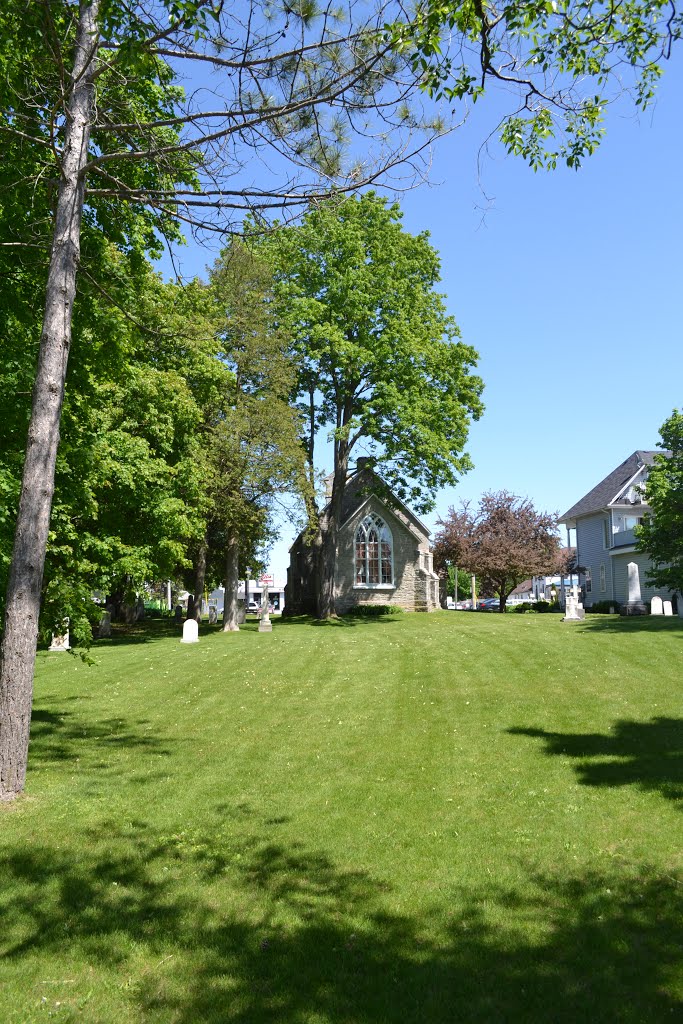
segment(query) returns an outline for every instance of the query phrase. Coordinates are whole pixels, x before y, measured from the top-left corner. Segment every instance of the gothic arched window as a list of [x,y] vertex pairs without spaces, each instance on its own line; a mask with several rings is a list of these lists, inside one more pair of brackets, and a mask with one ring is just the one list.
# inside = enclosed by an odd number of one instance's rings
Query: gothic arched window
[[381,518],[372,512],[364,518],[358,526],[355,535],[355,581],[357,586],[393,585],[393,548],[391,531]]

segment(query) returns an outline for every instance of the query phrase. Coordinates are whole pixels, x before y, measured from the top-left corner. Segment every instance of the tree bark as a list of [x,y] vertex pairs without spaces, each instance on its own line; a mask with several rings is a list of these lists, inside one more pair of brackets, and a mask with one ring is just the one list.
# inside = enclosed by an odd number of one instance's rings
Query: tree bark
[[0,799],[9,799],[22,791],[25,781],[41,591],[53,493],[60,420],[71,335],[73,303],[75,296],[85,184],[83,170],[87,162],[90,131],[93,117],[95,60],[98,47],[98,19],[100,0],[81,0],[67,115],[60,181],[58,192],[44,316],[12,558],[8,586],[0,671]]
[[319,619],[328,619],[336,616],[335,595],[335,581],[338,537],[338,530],[341,522],[343,495],[346,484],[348,468],[348,451],[337,454],[331,500],[321,527],[321,542],[319,550],[319,559],[317,603],[317,615]]
[[319,552],[317,615],[319,619],[327,619],[336,616],[335,597],[335,576],[337,549],[337,527],[331,515],[323,530]]
[[206,539],[203,539],[200,544],[195,561],[194,570],[194,612],[193,616],[199,624],[201,621],[201,610],[205,585],[207,554],[207,544]]
[[239,562],[239,538],[236,532],[232,528],[228,533],[228,537],[226,549],[223,629],[223,631],[239,631],[238,610]]

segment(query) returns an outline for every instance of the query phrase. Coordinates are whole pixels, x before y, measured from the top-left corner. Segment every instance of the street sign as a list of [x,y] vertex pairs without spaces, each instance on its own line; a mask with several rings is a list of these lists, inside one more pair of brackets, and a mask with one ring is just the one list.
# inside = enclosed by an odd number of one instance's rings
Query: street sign
[[272,585],[274,581],[274,577],[272,575],[264,574],[259,577],[258,582],[263,585]]

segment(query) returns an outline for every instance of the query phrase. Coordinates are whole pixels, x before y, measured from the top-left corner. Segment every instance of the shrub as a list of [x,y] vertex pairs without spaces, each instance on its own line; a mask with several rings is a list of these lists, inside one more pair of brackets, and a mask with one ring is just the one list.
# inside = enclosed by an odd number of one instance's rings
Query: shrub
[[345,613],[347,616],[368,617],[376,617],[400,613],[404,610],[400,606],[373,604],[358,604]]
[[544,600],[532,602],[532,607],[534,611],[543,613],[551,611],[551,603]]
[[619,605],[616,601],[602,600],[594,603],[590,606],[585,608],[586,612],[589,613],[608,614],[613,610],[618,613],[619,609]]
[[523,613],[529,610],[530,605],[526,602],[522,602],[514,605],[511,609],[516,613]]

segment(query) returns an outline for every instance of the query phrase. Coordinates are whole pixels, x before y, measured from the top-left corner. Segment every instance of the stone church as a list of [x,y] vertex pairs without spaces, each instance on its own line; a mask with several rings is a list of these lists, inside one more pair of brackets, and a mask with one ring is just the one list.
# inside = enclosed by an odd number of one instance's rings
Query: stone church
[[[386,486],[365,458],[359,458],[355,470],[349,474],[344,492],[342,520],[338,536],[338,547],[335,577],[335,601],[337,614],[343,614],[358,605],[378,604],[399,606],[407,611],[433,611],[439,608],[439,579],[433,568],[433,559],[427,527],[396,496],[388,493]],[[301,533],[291,547],[285,601],[287,614],[315,614],[315,593],[312,550]]]

